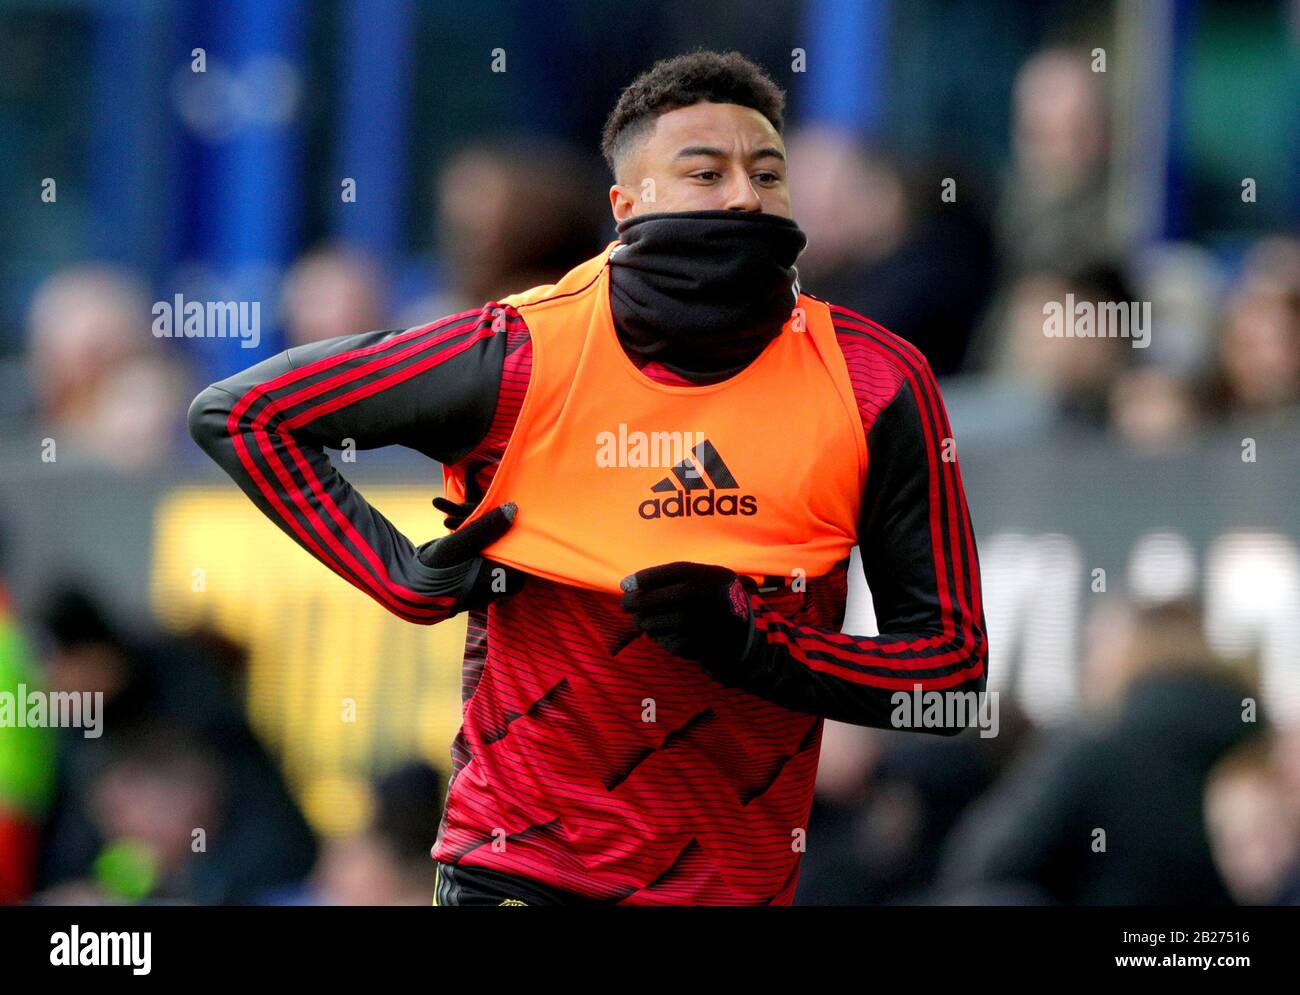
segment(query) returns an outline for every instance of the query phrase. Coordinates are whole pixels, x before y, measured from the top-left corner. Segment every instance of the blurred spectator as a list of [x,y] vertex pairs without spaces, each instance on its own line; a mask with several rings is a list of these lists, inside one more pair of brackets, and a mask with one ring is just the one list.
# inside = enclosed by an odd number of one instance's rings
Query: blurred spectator
[[[1110,427],[1112,386],[1136,361],[1133,339],[1115,336],[1081,337],[1047,335],[1048,305],[1053,303],[1068,314],[1069,300],[1097,305],[1112,302],[1126,305],[1134,300],[1133,291],[1120,271],[1108,266],[1091,266],[1076,271],[1036,270],[1024,273],[1009,287],[1000,324],[984,329],[997,337],[980,343],[989,358],[990,376],[976,400],[981,414],[979,431],[1008,440],[1031,434],[1045,434],[1062,429],[1098,432]],[[954,392],[953,406],[959,409],[966,403],[959,392]]]
[[385,296],[381,272],[371,261],[357,252],[338,246],[326,246],[310,252],[299,259],[287,273],[282,291],[283,301],[282,313],[288,347],[385,327]]
[[1295,418],[1300,404],[1300,241],[1276,238],[1262,241],[1247,258],[1242,277],[1229,297],[1215,350],[1214,367],[1207,389],[1209,412],[1216,417]]
[[1149,451],[1168,451],[1189,444],[1203,427],[1203,404],[1197,397],[1196,382],[1208,360],[1226,281],[1220,264],[1208,250],[1193,244],[1170,243],[1154,245],[1143,252],[1137,267],[1140,299],[1151,302],[1153,320],[1150,347],[1141,351],[1134,363],[1117,375],[1110,392],[1110,416],[1113,427],[1126,444]]
[[859,853],[870,873],[871,890],[859,900],[868,904],[910,903],[931,882],[936,871],[941,845],[966,807],[986,791],[996,778],[990,755],[977,733],[970,732],[946,740],[899,734],[874,774],[871,800],[862,813]]
[[1277,759],[1282,743],[1269,738],[1259,738],[1232,751],[1211,772],[1206,794],[1206,821],[1216,863],[1237,903],[1249,905],[1272,904],[1300,905],[1300,824],[1296,819],[1295,799],[1289,795],[1287,782]]
[[[1122,366],[1118,340],[1049,339],[1043,333],[1043,304],[1050,300],[1063,301],[1066,291],[1083,300],[1135,300],[1115,267],[1123,248],[1109,226],[1106,180],[1109,123],[1101,77],[1093,72],[1085,52],[1052,47],[1029,57],[1018,74],[1012,90],[1012,164],[1004,179],[993,225],[1000,286],[981,323],[967,364],[1011,379],[997,383],[986,400],[991,423],[999,434],[1015,436],[1044,421],[1044,407],[1065,415],[1067,423],[1097,427],[1107,422],[1107,392]],[[1095,290],[1120,296],[1088,296]]]
[[323,904],[356,906],[431,905],[434,887],[434,864],[431,854],[437,831],[445,786],[439,773],[424,763],[411,763],[378,780],[374,788],[374,809],[368,826],[360,833],[327,843],[314,876],[315,895]]
[[[130,638],[112,625],[95,601],[75,586],[57,592],[47,602],[40,620],[49,645],[46,656],[47,685],[54,691],[103,693],[102,737],[86,738],[80,728],[59,730],[59,793],[42,833],[39,883],[43,887],[92,880],[97,862],[115,842],[110,833],[136,823],[133,807],[153,808],[161,797],[193,809],[208,806],[217,814],[220,831],[209,834],[207,851],[185,866],[183,875],[168,878],[180,889],[180,897],[199,903],[243,902],[272,885],[301,879],[315,860],[315,839],[283,783],[282,778],[244,718],[215,653],[203,642],[169,636]],[[166,871],[180,873],[170,847],[178,845],[171,836],[152,842],[164,849],[152,856]],[[185,782],[202,773],[202,797],[186,794]],[[161,763],[169,752],[184,755],[184,763]]]
[[853,905],[861,902],[871,889],[870,873],[865,865],[859,827],[861,813],[867,801],[872,774],[884,749],[883,737],[878,730],[828,720],[823,727],[814,798],[808,825],[808,849],[801,862],[796,903],[802,905]]
[[1001,700],[999,736],[985,739],[973,731],[949,739],[890,732],[829,722],[825,725],[813,807],[809,822],[808,851],[801,865],[797,898],[800,905],[852,905],[905,903],[917,900],[932,882],[942,842],[966,807],[991,785],[1022,744],[1026,728],[1024,718],[1009,700]]
[[603,193],[586,160],[567,144],[531,136],[515,136],[497,141],[485,141],[461,149],[437,178],[437,239],[445,284],[441,292],[412,308],[410,325],[430,320],[553,281],[615,237]]
[[48,278],[35,293],[28,315],[28,342],[37,427],[63,446],[125,470],[164,462],[178,441],[177,416],[190,392],[179,367],[161,348],[151,333],[151,304],[145,287],[129,273],[105,266],[85,265],[64,270]]
[[997,249],[1007,280],[1031,269],[1071,270],[1112,261],[1121,249],[1112,236],[1108,222],[1105,172],[1109,143],[1109,126],[1102,75],[1093,72],[1085,52],[1053,47],[1033,55],[1020,70],[1013,87],[1013,165],[1005,181],[996,220]]
[[1202,638],[1201,613],[1185,602],[1133,608],[1126,627],[1112,634],[1105,656],[1092,659],[1081,683],[1093,690],[1102,714],[1045,740],[953,830],[944,855],[938,895],[990,893],[1022,888],[1056,903],[1088,905],[1193,905],[1230,903],[1231,899],[1215,867],[1206,834],[1202,806],[1206,779],[1215,762],[1234,746],[1250,738],[1259,726],[1243,717],[1243,700],[1253,692],[1213,655]]
[[413,761],[382,777],[371,786],[370,814],[362,830],[325,842],[311,878],[297,886],[265,893],[259,900],[265,904],[282,905],[393,906],[406,905],[429,906],[432,902],[435,884],[432,851],[441,815],[441,805],[446,790],[442,775],[422,761]]
[[1133,446],[1150,451],[1167,450],[1186,443],[1194,438],[1200,425],[1199,412],[1192,388],[1186,379],[1166,369],[1150,364],[1144,364],[1122,372],[1117,378],[1110,391],[1110,419],[1117,433]]
[[1152,301],[1154,324],[1150,348],[1144,351],[1145,360],[1174,375],[1190,380],[1204,368],[1212,350],[1218,317],[1229,282],[1223,262],[1206,247],[1188,242],[1163,242],[1144,247],[1135,257],[1133,271],[1140,299]]
[[95,826],[104,844],[93,866],[95,885],[109,898],[136,900],[238,901],[240,894],[222,890],[216,883],[235,856],[225,840],[225,813],[231,797],[241,786],[229,780],[221,756],[200,735],[177,727],[158,725],[134,729],[117,747],[101,778],[93,786],[90,806]]
[[[1292,422],[1300,415],[1300,241],[1276,237],[1263,240],[1247,255],[1242,275],[1223,302],[1206,295],[1223,289],[1189,248],[1179,254],[1185,269],[1210,285],[1171,286],[1179,274],[1166,272],[1153,306],[1159,315],[1153,336],[1159,344],[1172,335],[1191,340],[1178,346],[1167,346],[1142,357],[1147,360],[1163,355],[1164,362],[1146,362],[1118,376],[1110,396],[1113,423],[1128,442],[1153,449],[1189,440],[1207,421],[1248,420],[1251,425]],[[1198,365],[1189,362],[1192,346],[1209,347]],[[1205,343],[1202,326],[1214,334],[1213,340]],[[1194,308],[1204,316],[1195,321],[1190,313]]]
[[798,262],[802,288],[854,310],[917,345],[938,376],[954,372],[962,366],[970,336],[992,287],[993,261],[989,234],[968,206],[973,197],[966,190],[952,203],[942,202],[939,179],[866,150],[850,136],[830,128],[814,127],[792,133],[787,148],[797,179],[793,200],[794,216],[808,236],[808,245]]

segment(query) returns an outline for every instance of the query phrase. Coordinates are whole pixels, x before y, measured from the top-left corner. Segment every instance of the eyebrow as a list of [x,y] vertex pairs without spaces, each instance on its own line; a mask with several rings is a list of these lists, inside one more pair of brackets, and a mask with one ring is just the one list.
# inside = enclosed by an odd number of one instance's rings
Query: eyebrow
[[[689,146],[682,148],[673,158],[680,159],[701,156],[720,158],[725,157],[726,153],[720,148],[705,146]],[[751,161],[767,158],[775,158],[784,162],[786,157],[775,147],[769,146],[755,150],[750,157]]]

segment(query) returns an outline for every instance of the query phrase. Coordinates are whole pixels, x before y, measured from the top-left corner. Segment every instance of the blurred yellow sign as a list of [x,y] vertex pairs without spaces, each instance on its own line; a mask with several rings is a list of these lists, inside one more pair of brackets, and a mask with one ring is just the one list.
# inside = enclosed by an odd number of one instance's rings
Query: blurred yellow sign
[[[368,782],[375,773],[417,756],[447,771],[450,744],[460,722],[461,663],[466,629],[463,616],[435,626],[421,626],[398,619],[310,556],[270,522],[241,492],[222,487],[180,489],[159,503],[155,521],[150,598],[159,621],[176,630],[209,627],[246,646],[250,653],[246,701],[250,721],[280,763],[308,818],[319,831],[332,835],[359,827],[368,815]],[[443,533],[440,517],[430,508],[427,488],[372,488],[365,498],[417,543]]]

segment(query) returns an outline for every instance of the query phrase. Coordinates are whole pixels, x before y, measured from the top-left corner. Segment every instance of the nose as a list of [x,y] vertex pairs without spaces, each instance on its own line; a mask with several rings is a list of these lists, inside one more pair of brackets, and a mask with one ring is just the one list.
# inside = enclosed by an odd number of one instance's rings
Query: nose
[[761,201],[746,170],[741,169],[733,172],[727,193],[727,197],[724,209],[729,210],[752,212],[761,212],[762,208]]

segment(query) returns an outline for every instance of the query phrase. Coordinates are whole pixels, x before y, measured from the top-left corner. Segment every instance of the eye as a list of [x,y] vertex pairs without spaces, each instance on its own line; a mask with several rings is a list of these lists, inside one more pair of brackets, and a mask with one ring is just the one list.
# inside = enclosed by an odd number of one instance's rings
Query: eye
[[754,178],[760,183],[768,185],[780,182],[780,176],[774,172],[768,171],[764,171],[759,173],[755,174]]
[[719,178],[721,174],[714,170],[702,170],[692,174],[695,178],[710,181]]

